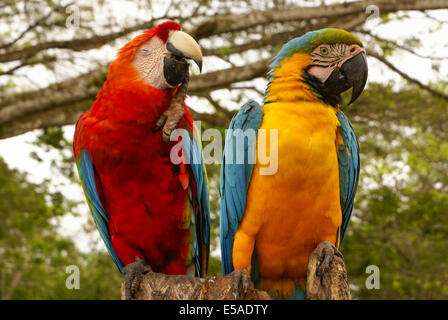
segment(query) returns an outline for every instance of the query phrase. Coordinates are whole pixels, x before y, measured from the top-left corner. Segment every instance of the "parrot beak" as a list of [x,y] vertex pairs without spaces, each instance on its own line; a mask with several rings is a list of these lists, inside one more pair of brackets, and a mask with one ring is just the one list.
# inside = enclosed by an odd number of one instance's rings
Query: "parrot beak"
[[340,94],[348,89],[352,88],[352,95],[349,104],[351,104],[359,97],[363,90],[367,81],[368,71],[366,56],[364,52],[362,52],[344,62],[340,68],[336,68],[330,75],[324,84],[324,90],[327,95],[338,97],[340,103]]
[[183,81],[188,71],[188,64],[187,60],[193,60],[202,72],[202,53],[199,45],[191,36],[184,32],[180,31],[173,31],[169,37],[166,47],[168,51],[172,54],[172,57],[164,57],[164,75],[167,82],[170,86],[175,87]]
[[345,62],[341,67],[343,73],[347,82],[352,88],[352,95],[350,100],[349,105],[351,104],[359,97],[363,90],[367,81],[368,69],[366,57],[365,53],[362,52],[350,59]]

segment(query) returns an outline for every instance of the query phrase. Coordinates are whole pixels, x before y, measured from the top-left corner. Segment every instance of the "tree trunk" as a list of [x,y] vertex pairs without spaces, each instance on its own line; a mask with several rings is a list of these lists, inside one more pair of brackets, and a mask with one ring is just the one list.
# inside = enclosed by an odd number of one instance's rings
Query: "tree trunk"
[[[234,300],[232,292],[232,279],[230,275],[222,276],[211,276],[204,278],[198,278],[189,276],[173,275],[168,275],[150,272],[144,275],[139,289],[136,294],[136,300]],[[317,262],[317,255],[315,250],[310,256],[308,265],[306,290],[307,300],[350,300],[350,290],[345,265],[343,259],[336,254],[326,273],[322,277],[316,276]],[[244,294],[241,285],[239,289],[239,300],[269,300],[272,298],[264,291],[256,290],[251,282],[249,290]],[[122,283],[121,292],[122,299],[124,299],[124,283]]]
[[342,256],[334,255],[333,261],[332,261],[328,270],[320,277],[316,275],[317,263],[317,256],[316,250],[310,255],[308,264],[306,290],[307,300],[350,300],[350,290],[344,260]]

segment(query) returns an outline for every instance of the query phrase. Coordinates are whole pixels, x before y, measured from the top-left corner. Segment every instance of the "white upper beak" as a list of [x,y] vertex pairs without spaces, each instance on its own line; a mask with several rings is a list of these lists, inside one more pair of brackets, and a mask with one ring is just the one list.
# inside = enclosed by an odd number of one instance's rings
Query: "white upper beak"
[[184,32],[180,31],[173,31],[168,38],[168,42],[172,44],[177,50],[179,50],[186,59],[192,59],[198,66],[202,72],[202,58],[203,58],[200,46],[190,35]]

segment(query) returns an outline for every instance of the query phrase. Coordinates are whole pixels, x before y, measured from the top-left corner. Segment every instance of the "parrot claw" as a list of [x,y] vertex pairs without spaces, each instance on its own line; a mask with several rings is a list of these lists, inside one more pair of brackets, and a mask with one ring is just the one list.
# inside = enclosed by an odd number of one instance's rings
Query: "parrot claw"
[[136,257],[135,262],[126,265],[123,269],[124,278],[125,284],[125,300],[131,300],[135,299],[135,295],[139,288],[140,284],[142,280],[142,274],[153,271],[150,266],[145,264],[145,263],[141,258]]
[[156,123],[156,126],[151,131],[156,132],[162,128],[162,138],[165,143],[170,141],[171,134],[177,127],[184,115],[184,101],[186,96],[186,92],[188,87],[189,75],[187,74],[185,78],[175,94],[171,99],[171,103],[169,107],[159,118]]
[[249,288],[250,284],[250,280],[248,275],[246,271],[244,270],[235,270],[230,274],[231,278],[231,292],[233,296],[234,300],[238,300],[240,296],[239,286],[242,285],[243,293],[246,294]]
[[322,278],[325,273],[328,269],[335,255],[342,257],[342,255],[340,251],[331,243],[327,241],[325,241],[320,244],[316,250],[317,252],[317,263],[316,274],[317,276]]
[[156,125],[152,130],[152,132],[156,132],[158,131],[162,128],[166,121],[168,117],[167,112],[164,112],[157,121],[156,124]]

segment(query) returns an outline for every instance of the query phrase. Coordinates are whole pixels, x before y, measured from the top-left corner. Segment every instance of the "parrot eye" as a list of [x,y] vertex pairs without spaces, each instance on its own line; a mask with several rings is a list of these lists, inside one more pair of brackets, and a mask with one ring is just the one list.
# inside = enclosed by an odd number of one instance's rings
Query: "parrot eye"
[[321,54],[326,55],[328,54],[328,48],[326,47],[321,47],[320,50]]

